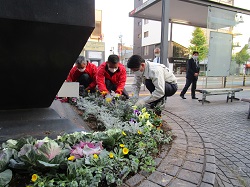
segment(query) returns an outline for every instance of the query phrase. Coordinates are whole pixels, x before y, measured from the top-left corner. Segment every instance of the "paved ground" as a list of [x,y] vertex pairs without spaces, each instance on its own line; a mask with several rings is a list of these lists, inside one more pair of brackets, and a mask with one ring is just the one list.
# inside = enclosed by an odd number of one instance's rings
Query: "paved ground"
[[[199,132],[203,133],[209,137],[214,148],[215,152],[217,170],[216,171],[216,178],[218,185],[227,187],[232,186],[250,186],[250,137],[249,139],[250,131],[250,121],[247,117],[249,103],[237,101],[226,103],[226,95],[214,96],[208,96],[207,98],[211,103],[203,105],[196,100],[192,100],[190,94],[186,94],[187,100],[180,99],[179,92],[176,95],[168,99],[166,106],[166,110],[184,119],[196,129],[199,129]],[[236,93],[236,97],[241,98],[250,98],[250,88],[245,88],[243,92]],[[201,98],[201,95],[197,94],[197,96]]]

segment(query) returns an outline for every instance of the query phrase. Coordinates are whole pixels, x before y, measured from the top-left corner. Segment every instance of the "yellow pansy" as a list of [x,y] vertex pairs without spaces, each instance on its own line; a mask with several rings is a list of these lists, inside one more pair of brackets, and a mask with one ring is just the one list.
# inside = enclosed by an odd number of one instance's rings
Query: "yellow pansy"
[[144,115],[139,115],[139,121],[142,121],[144,119]]
[[112,101],[112,98],[106,98],[106,102],[108,103]]
[[144,113],[146,112],[146,107],[145,107],[141,110],[143,114]]
[[137,108],[138,107],[134,105],[133,107],[132,105],[133,110],[136,110]]
[[70,161],[71,161],[75,160],[75,156],[71,156],[67,159]]
[[87,90],[88,93],[90,93],[90,90]]
[[138,134],[141,135],[143,133],[139,130],[138,129]]
[[36,182],[38,178],[38,175],[37,174],[33,174],[31,180],[32,182]]
[[122,133],[125,137],[126,135],[126,134],[123,130]]
[[121,95],[122,94],[118,94],[116,93],[115,97],[120,97]]
[[149,119],[150,115],[148,112],[145,112],[144,114],[144,118],[147,119]]
[[152,123],[148,120],[147,119],[146,125],[150,127],[153,127]]
[[111,158],[115,158],[114,157],[113,153],[109,153],[109,157]]
[[124,155],[128,154],[129,150],[128,148],[124,147],[123,149],[123,153]]
[[120,148],[121,146],[122,148],[126,146],[124,144],[120,144]]
[[94,153],[93,158],[98,159],[98,155],[96,153],[95,155]]

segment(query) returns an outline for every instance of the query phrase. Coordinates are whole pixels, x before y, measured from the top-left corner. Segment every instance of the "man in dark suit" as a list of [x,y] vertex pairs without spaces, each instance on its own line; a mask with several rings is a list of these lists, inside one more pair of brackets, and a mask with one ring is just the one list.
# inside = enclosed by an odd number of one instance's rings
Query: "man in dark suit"
[[184,96],[188,89],[191,84],[192,84],[191,89],[191,93],[192,99],[198,99],[195,95],[196,86],[198,78],[200,68],[199,65],[198,59],[199,53],[196,51],[194,51],[193,54],[192,58],[191,58],[188,60],[186,76],[186,83],[182,91],[181,92],[180,97],[183,99],[187,99]]

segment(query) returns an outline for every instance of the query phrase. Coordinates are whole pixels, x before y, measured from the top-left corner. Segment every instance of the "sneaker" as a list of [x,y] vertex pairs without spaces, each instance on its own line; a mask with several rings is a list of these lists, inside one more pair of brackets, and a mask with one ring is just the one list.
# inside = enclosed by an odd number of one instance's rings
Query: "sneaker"
[[199,99],[196,97],[192,97],[192,99]]
[[155,105],[157,106],[155,107],[165,108],[166,101],[167,100],[163,99]]
[[183,99],[187,99],[183,96],[185,95],[181,95],[179,96]]

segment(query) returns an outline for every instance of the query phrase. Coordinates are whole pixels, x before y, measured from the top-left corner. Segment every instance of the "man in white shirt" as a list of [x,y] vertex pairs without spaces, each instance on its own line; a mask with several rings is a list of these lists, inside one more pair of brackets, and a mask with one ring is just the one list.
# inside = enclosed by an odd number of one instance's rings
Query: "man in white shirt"
[[155,58],[154,58],[153,62],[158,63],[160,63],[160,48],[155,48],[154,51]]
[[[155,47],[154,52],[155,57],[153,61],[155,63],[160,63],[161,62],[160,59],[161,61],[160,56],[160,48],[156,48]],[[169,61],[167,58],[167,65],[169,68]]]
[[133,93],[135,97],[139,97],[140,88],[142,83],[146,84],[146,88],[150,91],[151,95],[145,98],[139,100],[136,104],[137,105],[146,105],[150,106],[150,108],[164,104],[167,97],[171,96],[175,94],[177,90],[177,80],[173,73],[166,66],[162,64],[149,62],[145,62],[145,61],[141,56],[137,55],[132,55],[129,59],[127,63],[127,67],[131,69],[134,73],[135,74],[134,81],[132,85],[132,90],[135,92]]

